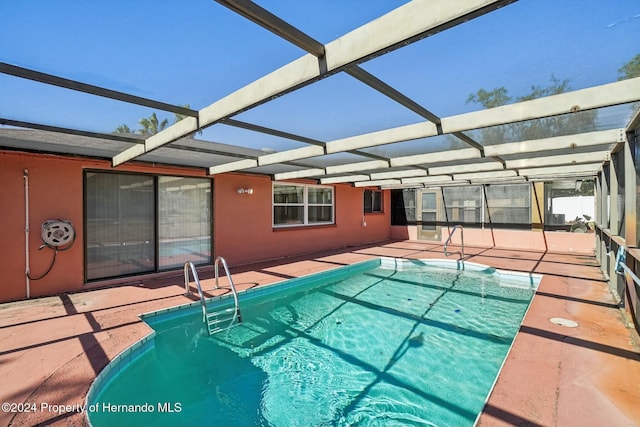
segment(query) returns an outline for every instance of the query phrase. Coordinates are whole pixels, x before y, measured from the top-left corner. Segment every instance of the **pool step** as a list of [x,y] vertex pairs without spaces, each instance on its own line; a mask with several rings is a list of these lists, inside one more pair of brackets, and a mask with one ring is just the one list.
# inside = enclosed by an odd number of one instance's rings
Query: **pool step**
[[223,310],[214,312],[210,312],[206,314],[206,319],[209,335],[225,330],[242,323],[241,313],[239,308],[228,308]]

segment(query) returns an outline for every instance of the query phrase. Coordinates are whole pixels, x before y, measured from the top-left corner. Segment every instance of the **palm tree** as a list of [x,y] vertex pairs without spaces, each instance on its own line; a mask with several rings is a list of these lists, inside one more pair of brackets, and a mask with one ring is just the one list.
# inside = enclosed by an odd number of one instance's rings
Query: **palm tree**
[[127,124],[122,124],[116,128],[113,133],[118,134],[131,134],[136,133],[130,129]]
[[155,112],[148,118],[144,118],[139,120],[139,124],[143,127],[138,132],[143,135],[152,135],[164,129],[168,126],[168,120],[164,119],[160,123],[157,117]]

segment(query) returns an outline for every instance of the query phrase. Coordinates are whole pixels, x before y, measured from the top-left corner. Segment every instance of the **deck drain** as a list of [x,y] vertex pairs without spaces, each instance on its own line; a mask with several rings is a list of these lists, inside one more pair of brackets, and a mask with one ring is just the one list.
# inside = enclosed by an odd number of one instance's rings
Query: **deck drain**
[[550,321],[555,324],[557,325],[574,328],[578,326],[578,323],[574,321],[568,319],[562,318],[551,318]]

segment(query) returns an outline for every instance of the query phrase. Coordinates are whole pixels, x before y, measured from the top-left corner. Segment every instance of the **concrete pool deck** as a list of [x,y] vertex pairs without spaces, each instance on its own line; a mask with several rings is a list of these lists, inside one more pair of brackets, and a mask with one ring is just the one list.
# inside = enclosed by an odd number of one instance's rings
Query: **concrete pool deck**
[[[540,426],[640,426],[640,350],[637,333],[626,326],[623,314],[616,304],[594,256],[521,251],[493,248],[466,247],[467,260],[503,269],[537,273],[544,275],[517,337],[478,423],[481,427],[516,425]],[[80,409],[93,379],[111,359],[151,331],[137,316],[142,313],[190,302],[196,298],[185,296],[182,276],[175,276],[133,281],[128,285],[10,303],[0,304],[0,401],[18,404],[0,412],[0,425],[23,426],[41,425],[64,426],[85,426],[86,419]],[[380,256],[414,259],[427,258],[444,258],[442,245],[424,241],[398,241],[325,252],[230,268],[237,289],[244,289],[329,269]],[[562,318],[577,322],[579,326],[573,328],[551,323],[550,318]],[[208,289],[214,285],[210,274],[201,274],[203,288]]]

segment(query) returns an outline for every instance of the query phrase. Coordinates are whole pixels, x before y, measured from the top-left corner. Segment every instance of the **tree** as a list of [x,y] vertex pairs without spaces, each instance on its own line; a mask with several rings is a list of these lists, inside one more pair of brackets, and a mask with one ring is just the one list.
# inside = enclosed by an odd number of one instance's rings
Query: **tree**
[[134,133],[126,124],[122,124],[116,128],[113,133],[118,134],[130,134]]
[[[481,130],[481,144],[496,144],[508,142],[530,140],[592,131],[596,129],[597,111],[584,111],[574,113],[490,127]],[[500,87],[489,91],[482,89],[469,95],[466,103],[477,103],[486,108],[492,108],[507,104],[512,98],[505,87]],[[515,102],[522,102],[566,92],[570,89],[568,80],[560,80],[552,75],[547,86],[532,85],[530,92],[522,96],[515,98]]]
[[[181,114],[177,113],[174,113],[174,124],[188,117],[189,116]],[[181,105],[180,107],[188,109],[190,109],[190,105],[188,104],[184,104],[186,105]]]
[[619,76],[618,80],[623,80],[632,78],[636,77],[640,77],[640,54],[635,55],[630,61],[625,64],[618,70]]
[[483,89],[478,90],[475,94],[470,94],[467,99],[466,103],[476,103],[481,104],[485,108],[493,108],[499,106],[504,105],[511,101],[511,97],[507,96],[508,90],[504,87],[499,87],[491,91],[487,91]]
[[[137,130],[133,130],[125,124],[118,126],[113,133],[118,134],[129,134],[138,133],[144,135],[152,135],[168,127],[169,123],[168,118],[161,121],[159,120],[155,112],[147,118],[140,119],[138,123],[143,127]],[[187,117],[186,115],[174,113],[174,124]],[[181,107],[189,109],[190,108],[189,104],[186,104]]]
[[143,135],[152,135],[157,133],[167,127],[169,123],[167,119],[165,119],[160,122],[157,117],[155,112],[148,118],[139,119],[139,123],[142,127],[142,129],[139,129],[138,132]]

